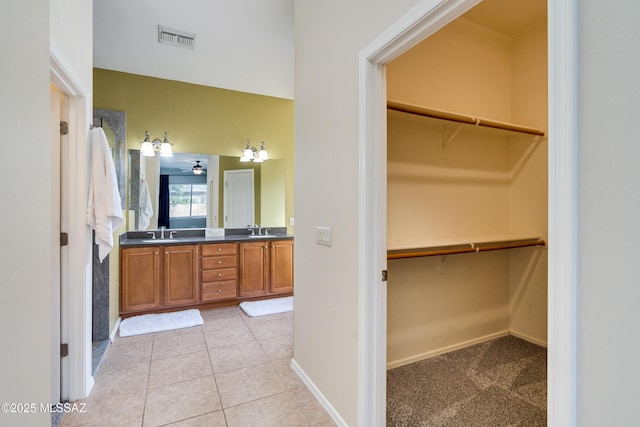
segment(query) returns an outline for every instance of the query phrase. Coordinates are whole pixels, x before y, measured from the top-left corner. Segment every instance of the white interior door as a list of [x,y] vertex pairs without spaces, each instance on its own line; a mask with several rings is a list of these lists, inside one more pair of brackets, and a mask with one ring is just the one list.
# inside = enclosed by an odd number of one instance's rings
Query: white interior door
[[234,228],[249,227],[254,225],[255,218],[254,197],[254,169],[243,169],[241,170],[230,170],[224,171],[224,190],[223,194],[224,206],[224,223],[226,228]]

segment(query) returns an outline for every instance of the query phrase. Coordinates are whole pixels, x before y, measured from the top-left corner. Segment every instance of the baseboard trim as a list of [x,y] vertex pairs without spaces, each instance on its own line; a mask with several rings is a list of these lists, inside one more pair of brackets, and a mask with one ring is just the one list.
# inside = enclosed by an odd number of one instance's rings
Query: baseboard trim
[[543,341],[533,337],[511,330],[510,335],[524,340],[537,345],[547,348],[548,345],[546,341]]
[[109,337],[110,341],[110,343],[113,343],[121,322],[121,317],[118,317],[116,321],[115,325]]
[[387,370],[399,367],[437,356],[446,353],[470,346],[505,336],[510,334],[509,330],[502,331],[487,335],[451,345],[446,347],[440,348],[416,355],[387,363]]
[[290,365],[293,370],[299,377],[316,398],[333,420],[339,427],[348,427],[348,424],[342,419],[338,413],[306,374],[302,368],[296,362],[292,357]]

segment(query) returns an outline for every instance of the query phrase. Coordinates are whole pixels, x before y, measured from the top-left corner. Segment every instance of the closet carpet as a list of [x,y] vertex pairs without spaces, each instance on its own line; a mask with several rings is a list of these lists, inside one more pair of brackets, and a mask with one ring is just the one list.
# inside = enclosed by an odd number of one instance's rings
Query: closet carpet
[[387,427],[422,426],[468,427],[473,426],[546,426],[546,391],[547,353],[545,348],[511,336],[506,336],[387,371]]

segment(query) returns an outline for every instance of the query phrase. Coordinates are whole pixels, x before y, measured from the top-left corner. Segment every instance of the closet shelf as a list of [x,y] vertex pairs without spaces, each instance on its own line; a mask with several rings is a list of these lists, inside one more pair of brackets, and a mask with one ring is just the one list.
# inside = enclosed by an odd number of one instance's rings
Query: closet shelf
[[516,124],[469,116],[440,110],[433,109],[393,100],[387,100],[387,109],[428,117],[472,125],[497,129],[521,133],[538,136],[545,136],[545,132],[539,129]]
[[387,259],[397,259],[432,256],[460,254],[528,247],[537,246],[546,246],[546,241],[538,237],[487,238],[470,241],[461,239],[456,243],[446,243],[448,244],[437,243],[429,246],[389,249],[387,252]]

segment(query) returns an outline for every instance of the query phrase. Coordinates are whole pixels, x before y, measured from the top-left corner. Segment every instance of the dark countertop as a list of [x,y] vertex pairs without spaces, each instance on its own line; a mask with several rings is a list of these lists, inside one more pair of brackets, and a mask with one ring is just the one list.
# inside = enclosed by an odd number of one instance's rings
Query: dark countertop
[[[250,236],[248,229],[236,229],[224,230],[228,235],[217,237],[205,237],[204,230],[165,230],[165,239],[159,239],[159,230],[139,231],[128,232],[121,235],[119,243],[120,247],[176,245],[185,244],[204,244],[227,243],[256,241],[271,240],[293,240],[294,236],[286,233],[286,228],[282,229],[274,229],[272,234],[253,237]],[[174,239],[168,239],[169,231],[176,231]],[[157,237],[154,241],[147,232],[155,232]]]

